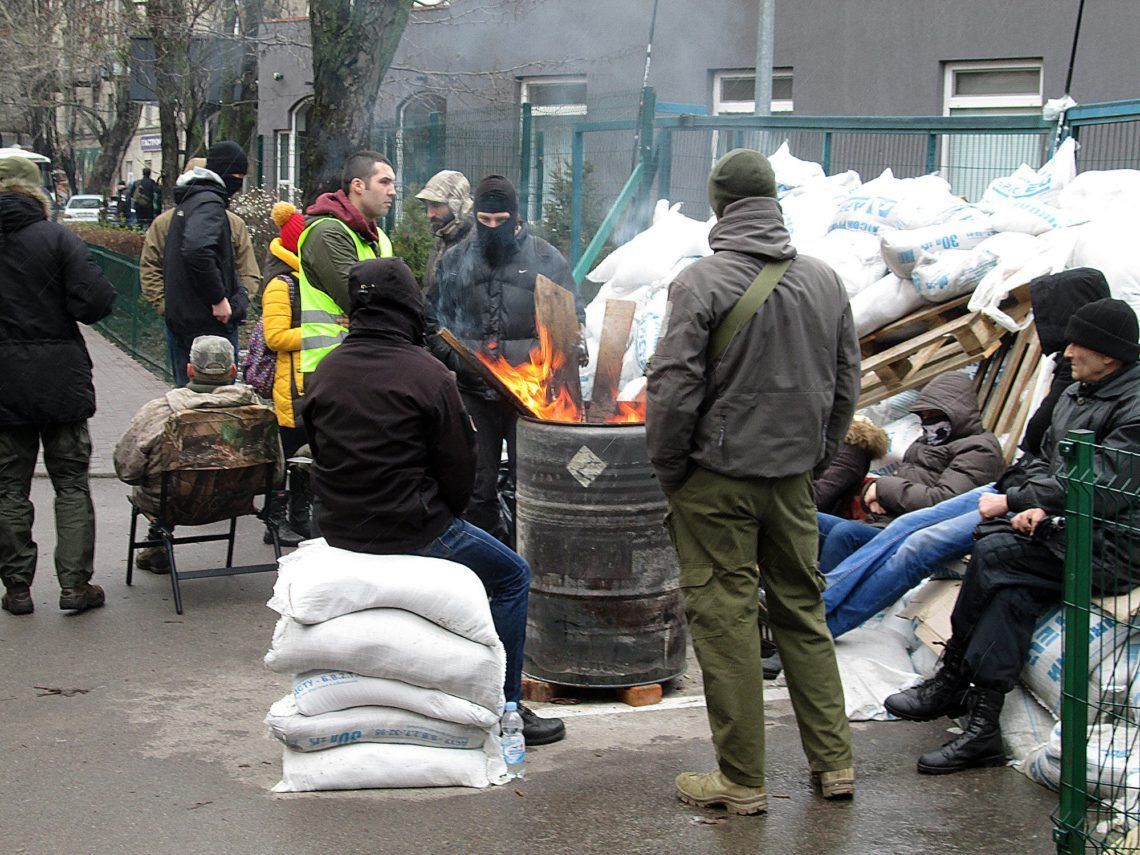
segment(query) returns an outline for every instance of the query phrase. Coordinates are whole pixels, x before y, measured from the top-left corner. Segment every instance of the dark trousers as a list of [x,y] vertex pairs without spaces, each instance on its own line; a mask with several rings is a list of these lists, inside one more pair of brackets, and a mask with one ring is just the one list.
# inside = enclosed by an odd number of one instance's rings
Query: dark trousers
[[1020,534],[1002,532],[984,537],[976,543],[951,619],[953,644],[963,647],[967,673],[976,685],[1006,693],[1013,688],[1021,671],[1035,627],[1041,616],[1061,599],[1063,588],[1063,561],[1043,544]]
[[507,444],[509,475],[512,485],[515,481],[516,469],[515,441],[517,416],[512,406],[500,399],[489,400],[477,394],[462,392],[462,400],[474,423],[476,430],[477,469],[473,495],[463,516],[468,522],[506,542],[508,536],[507,527],[500,512],[498,492],[498,473],[504,439]]
[[279,432],[285,459],[295,456],[297,451],[304,445],[308,443],[307,436],[304,427],[288,427],[279,425]]
[[[175,380],[175,387],[185,386],[189,380],[186,369],[189,362],[190,352],[194,339],[201,335],[210,333],[200,333],[187,335],[176,333],[165,327],[168,350],[168,355]],[[238,332],[236,328],[223,336],[233,344],[236,366],[239,346],[238,341]]]
[[89,485],[91,446],[86,420],[41,426],[0,426],[0,579],[6,587],[22,584],[31,585],[36,569],[38,548],[32,537],[34,509],[30,499],[30,490],[39,447],[42,441],[45,462],[55,493],[56,546],[54,552],[55,569],[61,587],[79,586],[88,582],[93,574],[94,546],[94,514]]

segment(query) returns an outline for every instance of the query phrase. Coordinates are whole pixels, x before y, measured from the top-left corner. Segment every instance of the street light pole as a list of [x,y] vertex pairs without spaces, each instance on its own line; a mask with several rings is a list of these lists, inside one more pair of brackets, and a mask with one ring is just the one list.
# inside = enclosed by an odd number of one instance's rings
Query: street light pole
[[758,13],[755,71],[754,116],[768,116],[771,112],[772,84],[772,71],[774,60],[774,0],[757,0],[757,15]]

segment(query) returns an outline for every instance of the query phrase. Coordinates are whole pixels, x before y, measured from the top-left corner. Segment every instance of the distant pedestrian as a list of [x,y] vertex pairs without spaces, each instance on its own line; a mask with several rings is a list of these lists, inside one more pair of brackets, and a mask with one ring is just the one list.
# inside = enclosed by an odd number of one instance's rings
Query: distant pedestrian
[[142,178],[135,184],[131,199],[136,215],[136,221],[140,230],[145,231],[155,218],[157,205],[158,184],[151,177],[151,170],[148,166],[142,169]]
[[116,186],[115,197],[115,205],[117,224],[124,227],[127,223],[130,211],[130,199],[128,193],[126,182],[120,180]]
[[76,322],[94,323],[109,315],[116,292],[99,271],[85,245],[69,229],[49,221],[52,204],[43,189],[39,169],[23,157],[0,158],[0,287],[6,307],[0,330],[0,365],[5,366],[0,384],[0,576],[5,588],[1,607],[14,615],[30,614],[35,609],[30,590],[37,564],[37,546],[32,537],[33,507],[29,497],[39,446],[55,492],[56,543],[53,560],[61,589],[60,609],[79,611],[104,605],[103,588],[90,583],[93,573],[95,521],[89,486],[90,439],[86,421],[96,412],[91,361]]

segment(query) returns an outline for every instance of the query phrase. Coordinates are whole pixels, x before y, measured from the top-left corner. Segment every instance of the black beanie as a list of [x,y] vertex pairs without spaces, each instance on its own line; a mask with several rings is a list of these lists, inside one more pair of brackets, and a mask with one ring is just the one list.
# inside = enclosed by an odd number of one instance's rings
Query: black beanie
[[518,201],[517,192],[514,186],[506,177],[499,175],[489,175],[479,183],[474,194],[474,208],[475,212],[494,213],[510,213],[513,219],[518,217]]
[[1106,298],[1084,305],[1071,317],[1066,330],[1067,340],[1100,354],[1117,359],[1125,363],[1133,363],[1140,360],[1140,324],[1135,313],[1128,303],[1118,299]]
[[718,219],[722,216],[726,207],[730,204],[745,198],[762,197],[776,198],[777,188],[773,169],[767,158],[758,151],[740,148],[728,152],[715,163],[708,180],[708,191],[709,203]]
[[235,174],[244,175],[248,173],[248,162],[246,154],[239,144],[233,141],[225,140],[216,143],[209,148],[207,156],[206,168],[220,176]]

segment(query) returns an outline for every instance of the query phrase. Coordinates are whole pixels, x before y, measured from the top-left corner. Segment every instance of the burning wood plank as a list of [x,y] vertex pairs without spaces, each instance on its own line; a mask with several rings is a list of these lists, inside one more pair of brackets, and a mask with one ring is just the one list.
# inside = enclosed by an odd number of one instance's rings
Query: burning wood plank
[[636,308],[636,302],[621,300],[607,300],[601,338],[596,363],[595,376],[588,419],[592,423],[604,422],[616,413],[622,365]]
[[441,328],[438,333],[439,337],[471,368],[477,372],[487,384],[518,410],[520,414],[533,418],[536,414],[509,388],[459,339],[448,328]]
[[537,274],[535,289],[535,306],[536,328],[541,332],[545,329],[548,335],[543,344],[549,343],[549,353],[542,353],[543,361],[551,368],[550,386],[548,394],[551,400],[556,400],[563,389],[580,414],[583,409],[578,360],[579,350],[579,327],[573,295],[542,274]]

